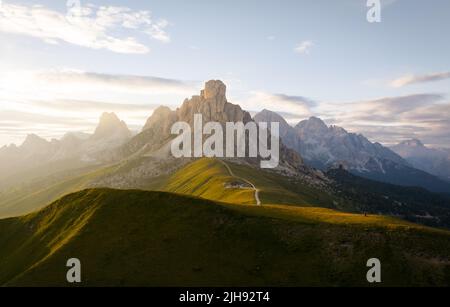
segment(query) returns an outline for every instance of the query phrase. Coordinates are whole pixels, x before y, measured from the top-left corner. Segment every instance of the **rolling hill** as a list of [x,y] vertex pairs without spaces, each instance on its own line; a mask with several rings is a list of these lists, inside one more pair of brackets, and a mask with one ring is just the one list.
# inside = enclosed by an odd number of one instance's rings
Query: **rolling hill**
[[341,213],[323,208],[266,205],[262,206],[225,204],[171,193],[130,190],[90,189],[65,196],[36,213],[0,221],[0,286],[70,286],[65,280],[67,259],[77,257],[82,263],[82,286],[315,286],[352,286],[357,285],[366,286],[366,260],[375,257],[381,259],[383,286],[450,285],[450,233],[413,224],[392,218]]
[[450,197],[446,194],[438,194],[432,193],[423,188],[397,186],[356,176],[345,170],[339,169],[331,169],[327,172],[327,176],[334,180],[334,190],[333,195],[342,199],[342,201],[348,211],[390,215],[405,219],[413,222],[435,227],[450,228]]
[[141,157],[102,167],[94,170],[86,169],[76,172],[71,176],[66,174],[59,177],[53,176],[34,181],[19,188],[0,193],[0,218],[23,215],[32,212],[65,195],[87,188],[99,188],[104,187],[120,189],[135,189],[172,192],[196,196],[217,201],[246,204],[256,204],[254,191],[247,182],[252,182],[257,186],[262,203],[273,203],[310,206],[310,205],[330,207],[332,203],[331,197],[324,193],[296,179],[265,171],[246,164],[237,164],[232,161],[225,162],[221,160],[204,158],[195,160],[187,159],[158,159],[150,157]]
[[281,204],[301,206],[309,206],[332,207],[332,197],[321,191],[321,192],[299,178],[283,176],[275,172],[265,171],[247,164],[237,163],[231,160],[224,160],[203,158],[194,161],[180,169],[165,182],[162,190],[172,192],[196,196],[216,201],[245,204],[256,204],[255,196],[255,192],[252,185],[257,189],[260,200],[262,204],[276,203]]

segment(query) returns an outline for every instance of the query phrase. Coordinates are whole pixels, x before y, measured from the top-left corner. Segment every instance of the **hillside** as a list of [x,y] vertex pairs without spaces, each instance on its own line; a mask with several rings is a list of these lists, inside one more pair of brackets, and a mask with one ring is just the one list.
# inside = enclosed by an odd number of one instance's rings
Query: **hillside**
[[[133,189],[165,191],[196,196],[212,200],[244,204],[255,204],[255,193],[248,182],[253,183],[258,189],[262,203],[274,203],[307,206],[311,205],[327,207],[331,207],[332,201],[327,194],[319,191],[294,178],[283,176],[246,165],[239,165],[230,161],[224,162],[220,160],[203,158],[195,160],[187,159],[160,159],[149,157],[141,157],[102,167],[95,170],[87,169],[80,170],[72,174],[66,173],[60,176],[52,176],[33,181],[20,187],[0,193],[0,218],[5,217],[17,216],[30,213],[67,194],[86,188],[98,188]],[[225,165],[229,167],[233,174],[232,176]]]
[[343,200],[344,207],[339,208],[349,211],[358,212],[364,212],[396,216],[413,222],[435,227],[439,227],[450,228],[450,197],[445,194],[438,194],[432,193],[422,188],[399,186],[363,178],[354,175],[342,169],[332,169],[327,172],[327,176],[334,180],[334,194]]
[[91,189],[68,195],[35,214],[0,221],[0,282],[2,286],[37,285],[69,286],[65,281],[67,259],[76,257],[81,260],[83,286],[103,286],[107,285],[174,286],[269,286],[368,285],[365,279],[367,258],[378,257],[382,262],[383,285],[450,285],[450,233],[414,225],[391,218],[345,214],[326,209],[285,206],[262,206],[228,205],[169,193],[128,190]]
[[66,171],[56,174],[50,176],[46,176],[26,182],[13,188],[5,190],[0,192],[0,218],[24,215],[42,208],[47,204],[65,195],[88,187],[95,179],[103,176],[107,176],[115,172],[117,166],[104,166],[97,169],[87,168],[78,169],[71,172]]
[[252,185],[258,190],[258,196],[262,204],[276,203],[289,205],[331,207],[333,202],[332,197],[323,192],[312,187],[307,183],[296,177],[281,176],[276,172],[272,172],[248,165],[236,163],[236,161],[203,158],[195,161],[181,168],[165,182],[163,190],[178,193],[196,196],[217,201],[245,204],[256,204],[255,196],[255,192]]

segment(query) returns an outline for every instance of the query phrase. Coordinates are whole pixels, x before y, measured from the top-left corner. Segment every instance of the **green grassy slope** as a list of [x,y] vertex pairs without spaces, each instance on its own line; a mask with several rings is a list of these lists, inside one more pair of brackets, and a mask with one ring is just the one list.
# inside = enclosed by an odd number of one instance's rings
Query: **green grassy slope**
[[245,178],[253,183],[260,191],[261,200],[263,204],[281,204],[301,206],[309,206],[332,207],[333,201],[333,197],[322,191],[309,186],[293,178],[286,177],[270,171],[260,169],[228,162],[228,164],[235,175]]
[[[164,186],[163,190],[170,192],[195,196],[211,200],[241,204],[255,204],[254,190],[241,180],[231,176],[225,165],[214,159],[203,158],[195,161],[180,169],[168,179]],[[234,183],[244,184],[243,188],[237,188],[230,185]]]
[[66,196],[37,213],[18,218],[0,220],[0,285],[45,285],[68,286],[65,280],[67,259],[74,257],[81,259],[83,285],[204,286],[222,285],[227,286],[368,285],[365,280],[367,259],[377,257],[381,260],[383,285],[450,285],[450,232],[431,229],[390,218],[344,214],[325,209],[284,206],[261,206],[224,204],[170,193],[123,190],[96,189],[83,191]]
[[95,178],[105,175],[114,171],[118,166],[110,166],[94,170],[86,170],[81,174],[77,174],[72,177],[63,177],[58,183],[52,178],[42,178],[41,181],[34,182],[21,188],[13,189],[0,195],[0,218],[18,216],[32,212],[40,209],[59,198],[67,194],[86,188],[89,182]]
[[[246,204],[255,204],[254,190],[249,187],[243,189],[235,188],[227,188],[226,185],[235,182],[246,184],[242,179],[253,183],[259,191],[259,194],[262,204],[268,204],[272,203],[305,206],[317,206],[330,207],[332,204],[332,198],[322,191],[318,191],[299,182],[292,181],[286,177],[259,169],[256,169],[246,165],[239,165],[227,160],[222,162],[216,159],[211,159],[203,158],[193,162],[179,170],[165,182],[165,186],[163,190],[183,194],[196,196],[212,200],[235,203]],[[223,163],[226,163],[231,170],[234,176],[232,176]]]
[[[116,164],[95,166],[64,172],[50,176],[43,176],[38,179],[32,180],[0,192],[0,218],[12,217],[30,213],[39,209],[65,195],[87,188],[91,187],[91,183],[101,178],[121,177],[125,177],[127,173],[131,172],[143,164],[147,163],[147,158],[141,158],[126,160]],[[163,175],[156,178],[141,178],[127,184],[132,188],[150,190],[159,190],[163,189],[166,183],[166,179]],[[103,186],[108,187],[108,183]]]
[[[273,203],[306,206],[313,206],[330,207],[332,203],[331,197],[324,193],[297,182],[291,182],[288,178],[248,166],[238,165],[228,161],[225,163],[232,169],[233,177],[222,162],[216,159],[201,158],[192,162],[172,174],[150,178],[133,179],[133,181],[127,182],[127,188],[161,191],[166,191],[201,197],[207,199],[242,204],[256,204],[254,190],[244,181],[236,177],[243,178],[251,182],[260,190],[259,195],[262,203]],[[23,215],[30,213],[65,195],[90,187],[90,183],[96,179],[107,176],[121,178],[126,178],[127,174],[145,163],[147,158],[143,157],[124,161],[115,165],[99,167],[95,170],[84,169],[71,175],[66,174],[59,179],[54,177],[42,178],[31,183],[0,194],[0,218]],[[236,184],[243,184],[242,188],[232,186]]]
[[358,177],[342,169],[333,169],[327,172],[327,176],[334,180],[334,184],[335,194],[344,199],[346,206],[354,212],[364,212],[393,215],[417,223],[423,224],[428,226],[445,228],[450,229],[450,196],[437,194],[428,191],[422,188],[397,186],[381,182],[374,181],[364,178]]

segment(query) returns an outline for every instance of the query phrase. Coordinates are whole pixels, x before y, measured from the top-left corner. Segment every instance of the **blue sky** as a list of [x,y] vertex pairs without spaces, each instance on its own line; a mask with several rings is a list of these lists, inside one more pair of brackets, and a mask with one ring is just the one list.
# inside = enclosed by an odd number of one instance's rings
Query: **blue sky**
[[[206,79],[221,79],[228,85],[228,99],[253,112],[266,108],[283,113],[291,124],[313,115],[354,132],[362,133],[372,140],[388,144],[412,137],[420,138],[430,146],[450,147],[449,124],[450,46],[450,2],[446,0],[423,1],[415,0],[382,0],[381,23],[368,23],[366,0],[318,1],[281,0],[240,0],[88,1],[80,0],[81,11],[69,11],[64,1],[1,1],[0,14],[0,146],[12,142],[20,143],[26,134],[34,132],[47,138],[60,137],[66,131],[92,131],[102,111],[114,111],[134,129],[139,129],[156,106],[163,104],[175,107],[186,97],[196,94]],[[74,13],[82,12],[80,19],[71,19]]]

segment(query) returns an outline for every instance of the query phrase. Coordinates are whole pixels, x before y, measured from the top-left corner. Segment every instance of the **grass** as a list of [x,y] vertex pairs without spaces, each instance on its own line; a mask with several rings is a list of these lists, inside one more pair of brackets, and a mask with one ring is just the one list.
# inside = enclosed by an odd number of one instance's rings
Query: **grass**
[[[75,257],[81,260],[83,286],[368,286],[365,277],[367,259],[376,257],[382,261],[383,285],[412,286],[450,286],[450,232],[421,226],[391,217],[345,213],[329,209],[333,201],[333,197],[299,182],[273,173],[225,161],[235,176],[231,176],[225,165],[214,159],[198,159],[181,168],[173,174],[151,178],[139,182],[136,188],[159,191],[92,189],[75,192],[86,187],[94,179],[111,175],[123,177],[147,161],[143,159],[135,159],[75,176],[45,188],[41,184],[25,193],[10,193],[0,201],[0,215],[28,215],[0,220],[0,286],[67,286],[65,279],[67,259]],[[252,183],[258,188],[263,206],[255,206],[254,190],[250,188],[229,188],[238,184],[247,185],[240,177]]]
[[67,195],[40,211],[23,217],[0,220],[0,286],[68,286],[65,280],[67,258],[77,257],[82,261],[82,286],[339,286],[368,286],[365,277],[367,259],[375,257],[382,261],[382,285],[409,286],[450,285],[450,232],[420,226],[392,218],[341,213],[323,208],[267,205],[262,206],[226,204],[172,193],[129,190],[91,189]]
[[164,190],[167,191],[182,194],[191,195],[207,199],[225,202],[244,204],[255,204],[254,190],[250,188],[230,188],[226,185],[237,182],[245,185],[242,180],[232,177],[224,165],[217,160],[204,158],[193,162],[173,174],[166,183]]
[[116,168],[116,166],[108,166],[92,171],[87,170],[83,173],[70,178],[65,178],[59,182],[55,183],[51,179],[48,186],[43,185],[42,182],[32,184],[21,190],[12,190],[6,195],[2,195],[0,202],[0,218],[4,218],[23,215],[40,209],[59,198],[67,194],[86,188],[89,183],[94,179],[113,172]]
[[300,206],[308,206],[331,207],[333,203],[333,197],[324,192],[311,187],[300,181],[293,178],[288,178],[270,171],[264,171],[248,166],[227,162],[235,175],[245,178],[255,184],[255,185],[260,191],[260,197],[263,204],[269,204],[273,203],[280,204]]
[[178,171],[168,179],[164,186],[163,190],[182,194],[198,196],[207,199],[225,202],[244,204],[255,204],[254,190],[249,188],[245,189],[234,189],[226,188],[226,183],[238,182],[245,184],[240,178],[245,179],[254,184],[258,190],[262,204],[268,204],[273,203],[300,206],[308,206],[331,207],[333,202],[333,198],[322,191],[319,191],[293,179],[287,178],[272,172],[265,171],[245,165],[239,165],[227,160],[224,161],[230,168],[235,176],[233,177],[224,165],[216,159],[202,158],[191,163]]
[[[215,159],[202,158],[194,161],[181,168],[173,174],[167,174],[151,178],[140,179],[127,183],[127,187],[144,190],[165,191],[195,196],[217,201],[242,204],[255,204],[254,190],[250,188],[229,188],[230,184],[234,183],[247,184],[239,179],[232,176],[221,162]],[[71,176],[62,177],[58,180],[52,177],[35,182],[18,189],[12,189],[8,192],[0,195],[0,218],[5,218],[27,214],[39,209],[65,195],[90,187],[90,183],[105,176],[121,178],[126,178],[127,174],[145,163],[147,158],[141,158],[126,160],[120,164],[100,167],[95,170],[83,169]],[[253,183],[260,191],[259,195],[263,204],[273,203],[304,206],[330,207],[332,203],[331,197],[324,193],[309,187],[299,182],[292,181],[279,175],[250,167],[236,164],[226,161],[228,165],[236,176],[244,178]]]

